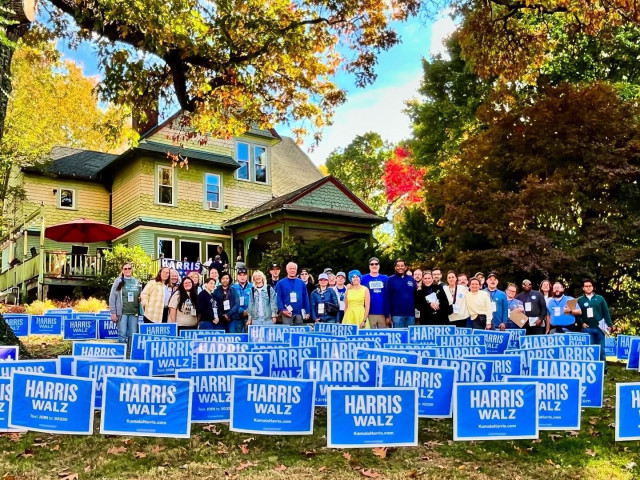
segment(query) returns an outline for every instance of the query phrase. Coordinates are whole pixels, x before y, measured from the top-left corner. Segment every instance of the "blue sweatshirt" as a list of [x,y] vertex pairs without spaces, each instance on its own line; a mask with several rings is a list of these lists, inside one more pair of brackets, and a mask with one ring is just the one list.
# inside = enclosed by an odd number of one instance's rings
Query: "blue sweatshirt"
[[401,276],[395,274],[388,278],[387,283],[389,310],[390,316],[402,316],[415,317],[414,292],[416,288],[415,280],[406,274]]
[[379,274],[375,277],[370,274],[365,274],[361,280],[361,284],[369,288],[370,294],[370,309],[369,313],[373,315],[384,315],[385,317],[389,317],[388,286],[387,288],[388,277],[385,275]]
[[[216,288],[213,293],[213,297],[216,302],[218,311],[218,316],[221,322],[223,321],[223,316],[224,314],[228,315],[230,321],[235,320],[240,320],[239,307],[239,298],[235,289],[230,285],[225,293],[225,291],[222,286]],[[225,300],[229,300],[229,309],[225,309]]]
[[232,287],[238,295],[239,304],[238,313],[241,316],[249,307],[249,303],[251,299],[252,286],[252,282],[247,282],[244,288],[237,282],[232,285]]
[[[306,284],[300,278],[291,279],[287,277],[279,280],[276,285],[278,311],[282,311],[287,310],[287,306],[292,306],[292,315],[301,315],[303,309],[306,314],[310,314],[310,307]],[[296,294],[292,297],[292,292]]]
[[565,314],[564,310],[569,300],[573,299],[573,297],[564,295],[559,300],[554,297],[550,297],[547,301],[547,311],[550,318],[550,324],[553,326],[568,326],[576,324],[576,317],[572,314]]
[[501,323],[508,324],[509,318],[509,303],[506,294],[502,291],[497,289],[494,291],[487,290],[490,296],[492,304],[493,316],[492,320],[493,328],[498,329]]

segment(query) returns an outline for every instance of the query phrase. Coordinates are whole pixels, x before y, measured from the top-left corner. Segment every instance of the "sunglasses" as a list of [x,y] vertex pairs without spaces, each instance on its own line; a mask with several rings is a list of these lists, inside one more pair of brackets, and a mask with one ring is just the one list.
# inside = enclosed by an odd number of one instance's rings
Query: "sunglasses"
[[132,270],[132,267],[124,267],[123,270]]
[[372,266],[376,266],[380,264],[376,262],[375,262],[373,262],[368,265]]

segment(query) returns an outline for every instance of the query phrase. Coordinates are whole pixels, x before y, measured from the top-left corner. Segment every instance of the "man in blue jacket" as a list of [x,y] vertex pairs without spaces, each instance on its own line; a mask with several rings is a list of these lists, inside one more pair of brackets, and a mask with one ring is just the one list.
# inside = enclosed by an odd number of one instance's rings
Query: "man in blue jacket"
[[404,328],[415,324],[415,307],[414,294],[416,287],[413,277],[406,275],[406,265],[403,259],[397,259],[395,262],[395,269],[396,273],[390,277],[387,282],[389,309],[392,322],[394,328]]
[[253,285],[248,281],[247,268],[245,267],[240,267],[237,271],[237,282],[232,285],[232,286],[238,295],[238,315],[242,323],[242,331],[246,330],[246,324],[248,316],[248,309]]
[[496,272],[490,272],[486,279],[487,287],[487,291],[489,294],[492,302],[491,306],[493,314],[492,325],[494,329],[503,331],[507,328],[509,321],[509,311],[508,300],[505,292],[497,289],[498,283],[498,278]]
[[288,325],[299,325],[310,318],[310,308],[308,295],[306,285],[302,280],[296,277],[298,265],[290,261],[286,266],[287,277],[282,279],[277,282],[276,287],[278,310],[281,313],[283,324]]

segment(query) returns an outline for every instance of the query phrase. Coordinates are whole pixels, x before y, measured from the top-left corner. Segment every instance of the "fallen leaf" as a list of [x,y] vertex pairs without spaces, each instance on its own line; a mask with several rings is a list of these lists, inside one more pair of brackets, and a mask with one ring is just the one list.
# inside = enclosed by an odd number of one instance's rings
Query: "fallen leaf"
[[91,472],[91,471],[93,468],[89,465],[88,465],[84,468],[84,472],[87,473]]
[[458,468],[458,470],[463,470],[467,467],[464,465],[460,465]]
[[632,461],[630,462],[623,467],[626,468],[630,470],[636,467],[636,463]]
[[346,452],[344,452],[342,456],[349,461],[351,460],[351,456],[350,453]]
[[221,432],[221,430],[217,428],[218,427],[214,424],[209,424],[201,428],[204,428],[202,429],[208,431],[216,435],[220,434]]
[[113,447],[107,450],[107,453],[116,455],[122,453],[124,453],[128,450],[124,447],[120,446],[121,447]]
[[242,463],[236,467],[237,472],[238,471],[241,471],[253,466],[254,466],[258,465],[249,461],[249,462]]
[[589,420],[589,423],[592,425],[596,425],[597,423],[597,419],[593,418]]
[[79,477],[77,473],[69,473],[68,475],[62,476],[59,473],[58,475],[59,479],[62,480],[78,480]]
[[412,470],[408,472],[407,473],[408,478],[416,478],[417,476],[417,472],[416,470]]
[[388,448],[384,447],[374,447],[376,448],[372,448],[372,454],[382,459],[386,458],[387,454]]
[[364,468],[359,471],[363,476],[370,478],[375,478],[380,477],[380,474],[377,472],[370,470],[372,469],[365,470]]
[[60,446],[61,445],[57,444],[55,445],[50,449],[54,451],[59,451],[60,447]]
[[1,477],[4,480],[17,480],[17,477],[14,475],[10,474],[6,474]]
[[317,451],[315,450],[307,450],[303,452],[304,455],[308,457],[313,457],[317,455]]
[[220,442],[218,442],[218,448],[217,453],[220,454],[224,454],[228,453],[228,448],[224,443]]
[[287,468],[285,465],[280,465],[275,467],[274,466],[274,470],[280,472],[282,472],[288,469]]
[[325,466],[323,466],[319,468],[318,471],[318,472],[322,472],[326,470],[328,468]]
[[150,450],[154,453],[158,453],[164,450],[165,448],[165,447],[158,445],[156,445]]
[[249,453],[249,449],[247,445],[246,444],[242,444],[238,446],[241,449],[242,453],[246,455],[247,454]]
[[578,431],[571,431],[567,432],[568,434],[568,435],[576,437],[579,436],[580,432]]
[[126,438],[121,440],[123,444],[127,445],[131,445],[133,444],[133,440],[129,438]]
[[147,456],[146,453],[145,453],[141,451],[137,451],[136,453],[135,451],[134,458],[135,458],[139,459],[144,458]]
[[561,435],[553,434],[549,434],[549,438],[553,441],[555,442],[557,438],[558,439],[563,437]]
[[607,426],[611,428],[615,428],[615,423],[611,423]]
[[555,463],[550,459],[546,459],[546,463],[548,463],[550,465],[555,465]]
[[594,458],[597,454],[598,453],[590,449],[586,449],[586,453]]

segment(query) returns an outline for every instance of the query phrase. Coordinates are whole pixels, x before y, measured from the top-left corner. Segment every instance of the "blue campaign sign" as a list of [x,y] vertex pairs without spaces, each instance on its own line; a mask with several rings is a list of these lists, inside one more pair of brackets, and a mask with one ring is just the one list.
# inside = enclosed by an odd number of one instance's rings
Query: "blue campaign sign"
[[18,337],[25,337],[29,335],[29,314],[3,314],[2,317],[10,327],[14,333]]
[[62,321],[63,315],[59,314],[48,314],[46,315],[30,315],[30,324],[29,331],[31,335],[62,335]]
[[13,361],[18,360],[19,351],[18,346],[10,346],[0,345],[0,362],[9,361]]
[[72,356],[80,356],[99,357],[103,358],[107,357],[122,358],[126,358],[126,343],[92,342],[74,341],[72,348]]
[[344,337],[343,341],[348,342],[358,342],[365,341],[370,343],[375,346],[372,348],[382,348],[387,342],[387,338],[383,336],[361,335],[354,335],[350,336]]
[[357,354],[357,359],[373,360],[377,361],[380,369],[383,363],[399,364],[410,364],[417,365],[419,356],[415,353],[405,352],[387,349],[358,349]]
[[196,358],[196,368],[201,369],[253,369],[256,376],[270,376],[271,358],[272,352],[241,352],[239,353],[198,353],[194,354]]
[[608,336],[606,337],[605,338],[605,356],[608,357],[616,357],[617,352],[616,351],[616,339],[617,338]]
[[428,326],[409,326],[409,343],[415,343],[419,342],[428,343],[435,345],[437,336],[448,336],[455,335],[456,327],[452,325],[442,326]]
[[487,360],[463,359],[456,359],[437,357],[421,357],[420,361],[422,365],[437,367],[451,367],[455,369],[456,375],[456,382],[492,382],[493,362]]
[[75,357],[72,367],[73,375],[78,377],[94,379],[96,383],[96,388],[95,401],[94,405],[96,409],[102,409],[103,385],[104,377],[108,375],[127,376],[144,376],[146,377],[151,375],[151,362],[120,359],[108,359],[90,358]]
[[456,327],[455,334],[456,335],[472,335],[474,329],[465,327]]
[[409,332],[408,328],[392,328],[387,329],[361,329],[358,335],[362,337],[367,336],[386,338],[386,342],[382,342],[384,347],[384,344],[407,344],[409,340]]
[[632,338],[630,343],[627,363],[626,368],[628,370],[638,370],[640,363],[640,338]]
[[56,309],[50,309],[46,311],[47,316],[48,315],[53,314],[61,314],[65,315],[74,313],[72,308],[58,308]]
[[568,378],[578,378],[582,380],[581,393],[581,404],[582,408],[602,408],[603,403],[604,381],[604,361],[598,361],[564,360],[554,359],[534,359],[531,363],[531,376],[555,377]]
[[[73,376],[73,365],[76,359],[81,357],[75,357],[71,355],[58,355],[58,372],[60,375],[64,375]],[[97,358],[95,357],[84,357],[87,358]]]
[[389,349],[419,354],[420,357],[424,356],[433,357],[437,356],[437,351],[435,346],[419,344],[386,344],[382,347],[385,349]]
[[316,348],[314,347],[292,347],[287,343],[248,343],[248,350],[246,350],[250,352],[265,351],[270,351],[275,349],[290,348]]
[[98,331],[98,339],[103,340],[107,339],[112,340],[117,340],[119,336],[118,329],[118,323],[114,322],[109,318],[106,319],[102,318],[97,319]]
[[520,341],[522,337],[526,334],[526,329],[508,329],[510,336],[509,344],[508,345],[508,349],[516,349],[520,348]]
[[599,360],[600,356],[600,345],[590,345],[586,346],[578,345],[576,346],[562,346],[538,348],[524,349],[518,350],[523,357],[523,368],[526,374],[529,372],[531,361],[536,358],[545,359],[558,359],[581,360]]
[[294,326],[288,325],[249,325],[248,332],[249,342],[256,343],[289,343],[288,339],[285,338],[287,332],[312,332],[312,325],[298,325]]
[[302,364],[302,378],[316,381],[315,406],[327,406],[327,391],[329,387],[335,386],[354,387],[375,387],[377,384],[377,362],[370,360],[328,359],[305,359]]
[[567,336],[569,340],[568,345],[590,345],[591,343],[590,335],[585,332],[568,332],[570,333],[560,334]]
[[381,387],[410,387],[418,389],[418,416],[426,418],[450,418],[452,414],[452,395],[455,378],[455,369],[451,367],[434,367],[418,365],[382,364]]
[[327,447],[332,448],[343,448],[416,446],[418,442],[418,393],[416,388],[382,387],[353,389],[341,387],[333,387],[328,390],[327,429]]
[[[248,343],[248,334],[236,334],[224,333],[223,335],[212,336],[206,340],[210,342],[214,342],[241,343]],[[203,340],[202,338],[198,340]]]
[[191,423],[227,422],[230,420],[231,390],[231,379],[235,376],[251,376],[253,372],[251,369],[224,369],[208,370],[186,369],[176,371],[176,378],[190,379],[192,386],[192,398]]
[[302,333],[296,332],[285,332],[285,338],[288,338],[291,347],[297,347],[316,346],[318,341],[337,340],[345,340],[345,338],[340,336],[334,336],[323,333],[315,332],[306,332]]
[[97,319],[73,319],[65,318],[63,321],[63,340],[81,340],[96,339],[97,335]]
[[55,359],[46,359],[44,360],[21,360],[0,362],[0,377],[10,377],[13,371],[34,373],[53,374],[58,374],[58,361]]
[[225,332],[222,330],[212,330],[204,329],[202,330],[183,330],[179,332],[179,336],[182,338],[190,339],[194,340],[199,339],[206,339],[209,337],[216,335],[223,335]]
[[302,360],[309,358],[315,358],[319,355],[317,347],[286,347],[273,349],[271,355],[270,377],[300,378],[302,375]]
[[143,335],[135,332],[132,336],[130,358],[136,360],[144,360],[145,350],[145,346],[146,342],[152,340],[175,339],[179,340],[182,337],[169,337],[162,335]]
[[453,403],[453,429],[454,441],[481,440],[536,439],[539,435],[538,420],[538,405],[537,388],[535,382],[514,383],[456,384],[454,388]]
[[314,404],[315,382],[311,380],[274,378],[244,377],[234,376],[232,380],[231,399],[231,416],[229,430],[238,432],[280,435],[304,435],[313,433]]
[[452,335],[450,336],[436,336],[436,346],[442,347],[463,346],[485,346],[485,339],[483,336],[475,335]]
[[485,339],[486,354],[501,354],[505,352],[508,347],[511,335],[508,331],[492,331],[474,330],[473,336],[479,336]]
[[615,441],[625,441],[640,440],[640,383],[616,383],[616,408],[615,431]]
[[617,341],[616,356],[621,360],[627,360],[629,355],[629,351],[632,338],[640,338],[640,337],[636,337],[629,335],[617,335]]
[[357,350],[364,348],[376,348],[381,346],[374,341],[374,337],[369,340],[348,341],[344,340],[334,340],[320,341],[315,344],[318,350],[318,358],[351,359],[357,359]]
[[538,425],[540,430],[580,430],[581,416],[581,380],[577,378],[531,377],[508,376],[504,378],[508,382],[536,382],[538,386]]
[[324,333],[335,336],[341,336],[345,337],[359,334],[359,329],[357,325],[353,324],[325,323],[319,322],[315,324],[314,331]]
[[555,334],[551,335],[534,335],[526,336],[520,339],[520,348],[524,349],[541,348],[560,346],[565,346],[569,345],[569,337],[563,334]]
[[[220,342],[213,340],[192,340],[193,344],[193,353],[221,353],[244,352],[249,352],[251,350],[251,344],[247,343],[233,342]],[[288,346],[288,344],[284,344],[282,345]]]
[[177,331],[177,323],[144,323],[139,326],[139,333],[145,335],[155,335],[175,337],[178,336]]
[[471,346],[449,347],[434,347],[436,352],[436,356],[444,358],[461,358],[466,356],[481,355],[488,353],[486,348],[483,344],[482,346]]
[[4,377],[0,377],[0,432],[9,432],[24,431],[24,429],[17,429],[9,428],[8,422],[9,418],[9,408],[11,397],[11,379]]
[[124,435],[158,437],[189,438],[191,425],[191,381],[187,379],[107,376],[104,378],[103,395],[103,405],[100,430],[102,434]]
[[58,375],[21,372],[13,372],[11,379],[12,390],[9,411],[9,427],[14,428],[25,428],[33,431],[63,434],[91,435],[93,430],[95,383],[92,379],[85,379]]
[[193,340],[183,339],[162,339],[160,340],[150,340],[145,343],[145,360],[151,361],[152,365],[152,370],[151,375],[155,376],[164,375],[174,375],[177,369],[193,368]]
[[[74,312],[70,314],[72,315],[68,315],[67,318],[82,319],[96,319],[98,315],[96,313],[84,312]],[[104,317],[104,315],[101,316]]]
[[522,365],[522,357],[517,354],[488,354],[484,355],[466,357],[466,359],[473,359],[491,361],[493,365],[492,368],[492,376],[491,381],[496,382],[503,381],[503,378],[508,375],[515,376],[519,376],[523,374]]

